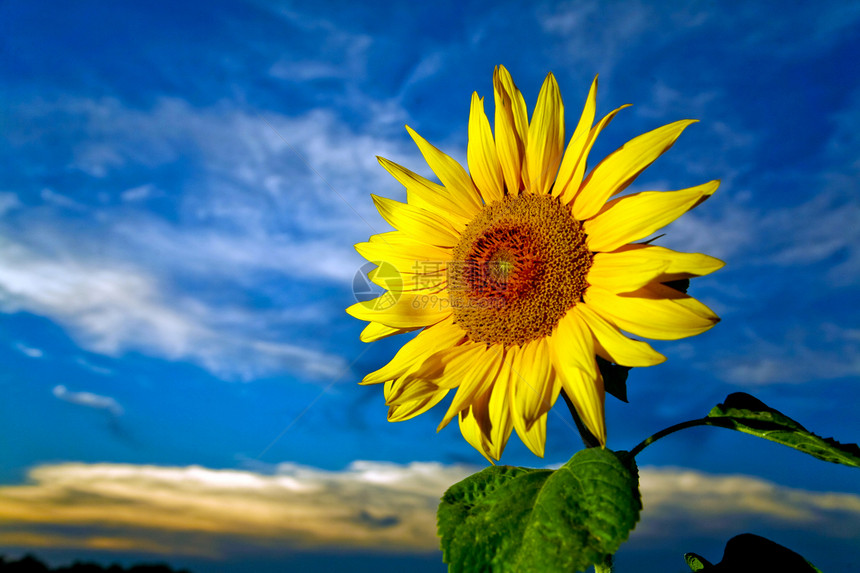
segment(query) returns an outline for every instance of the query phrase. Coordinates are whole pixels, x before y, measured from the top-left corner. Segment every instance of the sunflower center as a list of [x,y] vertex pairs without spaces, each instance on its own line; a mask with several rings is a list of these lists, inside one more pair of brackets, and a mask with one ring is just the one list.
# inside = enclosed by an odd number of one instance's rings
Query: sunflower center
[[467,332],[471,340],[491,344],[518,345],[548,335],[566,312],[581,300],[587,286],[587,274],[592,262],[592,255],[586,246],[586,236],[579,221],[573,218],[569,208],[550,195],[529,195],[506,198],[488,205],[467,226],[453,252],[454,263],[449,265],[449,293],[455,321]]

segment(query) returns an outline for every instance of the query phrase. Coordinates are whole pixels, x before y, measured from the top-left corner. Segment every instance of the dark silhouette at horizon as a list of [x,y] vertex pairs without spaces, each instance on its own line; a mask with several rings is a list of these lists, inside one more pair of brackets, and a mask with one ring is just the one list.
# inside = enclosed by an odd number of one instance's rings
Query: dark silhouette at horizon
[[192,573],[185,569],[174,569],[165,563],[150,563],[134,564],[127,568],[115,563],[108,566],[104,566],[93,562],[79,561],[74,561],[71,565],[67,565],[51,568],[34,556],[28,553],[18,560],[9,560],[4,556],[0,556],[0,573],[46,573],[50,572],[57,573]]

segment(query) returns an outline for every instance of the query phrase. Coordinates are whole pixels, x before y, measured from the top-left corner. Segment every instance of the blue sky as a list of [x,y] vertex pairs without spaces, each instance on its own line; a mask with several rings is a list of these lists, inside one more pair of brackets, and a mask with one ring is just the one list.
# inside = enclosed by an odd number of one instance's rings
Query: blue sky
[[[441,410],[398,425],[387,423],[380,388],[356,386],[361,376],[386,362],[402,341],[359,342],[362,324],[342,312],[353,300],[352,279],[363,262],[351,245],[388,228],[373,208],[369,193],[403,199],[404,191],[375,161],[378,154],[429,176],[403,125],[408,124],[457,159],[464,159],[471,91],[491,97],[493,66],[506,65],[532,108],[545,73],[555,73],[573,123],[594,75],[599,73],[598,114],[630,102],[594,147],[598,159],[635,135],[681,118],[701,119],[630,190],[679,189],[719,177],[724,183],[713,198],[666,229],[661,245],[720,256],[728,265],[713,276],[695,281],[691,292],[721,314],[722,324],[698,338],[654,344],[670,358],[665,365],[631,372],[628,404],[608,399],[609,447],[625,450],[666,425],[701,416],[732,391],[748,391],[822,435],[860,442],[855,406],[860,395],[860,201],[856,192],[860,170],[860,8],[851,2],[747,2],[732,8],[703,2],[445,3],[247,2],[47,3],[10,0],[0,6],[0,364],[0,490],[11,526],[0,526],[0,549],[10,555],[30,550],[61,563],[83,555],[100,560],[166,559],[199,571],[235,571],[244,560],[275,571],[286,562],[313,570],[443,570],[432,531],[436,499],[446,487],[486,463],[452,427],[435,434]],[[646,508],[641,522],[618,556],[618,571],[682,571],[685,550],[718,560],[727,538],[748,530],[792,546],[826,571],[847,567],[860,535],[860,487],[855,470],[819,462],[773,444],[714,428],[698,428],[663,440],[640,455]],[[580,445],[562,410],[550,415],[547,456],[541,461],[513,439],[502,463],[537,466],[563,463]]]

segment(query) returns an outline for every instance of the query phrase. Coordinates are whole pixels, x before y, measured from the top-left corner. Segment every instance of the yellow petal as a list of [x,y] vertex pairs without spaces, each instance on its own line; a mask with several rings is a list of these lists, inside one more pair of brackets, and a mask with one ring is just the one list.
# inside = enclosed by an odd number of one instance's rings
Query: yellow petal
[[418,379],[409,379],[405,375],[392,382],[385,385],[385,403],[389,406],[409,403],[421,400],[442,390],[439,386],[429,381]]
[[378,267],[368,272],[368,277],[371,281],[388,290],[402,290],[408,284],[423,280],[428,283],[438,283],[446,278],[447,267],[451,257],[450,251],[416,241],[410,245],[395,245],[371,241],[355,244],[356,251]]
[[674,340],[699,334],[713,327],[720,320],[711,310],[701,303],[676,291],[672,294],[662,293],[676,298],[658,298],[644,289],[636,292],[642,297],[627,295],[616,295],[595,287],[590,287],[584,295],[585,303],[600,315],[609,319],[623,330],[639,336],[662,340]]
[[390,224],[397,229],[406,233],[412,237],[429,244],[444,247],[453,247],[459,242],[459,232],[448,222],[440,216],[432,212],[414,206],[371,194],[373,200],[381,216]]
[[593,337],[583,321],[577,309],[581,305],[576,305],[563,316],[553,331],[549,345],[550,356],[556,356],[553,360],[553,364],[558,364],[566,367],[573,367],[581,370],[591,376],[595,376],[597,371],[596,363],[594,357]]
[[499,66],[497,69],[500,82],[502,87],[509,97],[511,104],[511,109],[517,133],[525,148],[529,127],[526,103],[522,94],[516,86],[510,73],[504,66]]
[[484,110],[483,98],[479,98],[476,92],[472,95],[468,132],[467,160],[472,177],[485,202],[490,203],[504,198],[504,180],[495,145],[490,125]]
[[445,216],[458,230],[472,219],[478,210],[471,204],[455,201],[444,186],[435,183],[399,165],[381,157],[377,157],[379,163],[407,189],[407,202],[412,205],[423,208],[432,212],[443,212]]
[[519,355],[519,362],[513,365],[514,373],[513,389],[514,423],[519,426],[517,431],[527,430],[542,415],[549,411],[557,398],[559,389],[554,383],[547,344],[543,337],[529,342],[521,348]]
[[393,237],[376,239],[379,235],[373,235],[370,240],[363,243],[356,243],[355,249],[361,256],[370,261],[386,261],[390,259],[407,259],[423,261],[451,261],[451,249],[429,245],[423,241],[411,238],[407,241],[398,238],[395,243]]
[[580,181],[572,181],[574,173],[579,164],[585,162],[584,152],[589,139],[589,135],[594,119],[596,111],[596,100],[597,78],[595,75],[581,115],[564,155],[555,184],[552,190],[552,195],[557,197],[562,195],[569,183],[578,189]]
[[406,375],[406,380],[421,379],[431,382],[442,388],[452,389],[457,387],[465,381],[476,362],[486,353],[486,345],[470,342],[466,342],[451,348],[444,348],[427,357],[419,367]]
[[437,295],[398,293],[389,291],[379,297],[366,301],[357,303],[347,308],[346,312],[356,318],[370,322],[378,322],[384,325],[397,328],[411,328],[434,325],[450,316],[452,312],[447,295],[444,291]]
[[513,430],[513,419],[510,412],[510,394],[509,387],[513,383],[511,365],[511,356],[506,352],[498,375],[492,387],[488,403],[488,413],[490,425],[490,434],[491,456],[496,459],[500,459],[509,438]]
[[378,370],[370,373],[365,376],[361,384],[375,384],[397,379],[418,366],[429,356],[444,348],[452,347],[464,339],[466,333],[450,318],[421,331],[417,336],[403,345],[390,362]]
[[598,164],[583,183],[582,190],[574,200],[574,216],[581,221],[593,217],[611,196],[623,190],[645,169],[673,145],[684,129],[697,120],[682,120],[656,129],[630,140]]
[[717,258],[698,253],[687,253],[675,251],[664,247],[639,243],[624,245],[614,252],[618,253],[627,252],[635,252],[642,256],[666,262],[668,266],[659,278],[659,282],[698,277],[707,275],[723,267],[725,263]]
[[430,167],[443,184],[454,201],[464,205],[475,212],[481,208],[481,202],[480,197],[470,177],[464,168],[455,160],[432,145],[408,126],[405,127],[415,142]]
[[432,408],[442,400],[447,394],[449,390],[440,390],[439,392],[416,401],[403,404],[389,406],[388,421],[393,422],[397,422],[406,420],[421,414]]
[[[403,293],[442,296],[447,287],[447,270],[448,262],[437,260],[417,260],[407,256],[387,257],[383,260],[372,260],[376,267],[366,273],[369,281],[389,291],[396,299]],[[371,243],[368,249],[361,248],[364,252],[377,253],[386,250],[377,248]]]
[[[368,272],[368,277],[371,282],[387,290],[391,291],[394,296],[398,296],[402,293],[435,295],[439,296],[447,287],[447,278],[443,267],[440,272],[424,273],[413,271],[428,266],[426,262],[415,262],[412,266],[413,272],[401,273],[395,267],[386,263]],[[438,268],[438,265],[433,267]]]
[[413,243],[417,241],[407,234],[401,231],[394,230],[381,233],[377,233],[370,236],[368,240],[369,242],[378,243],[389,245],[396,245]]
[[631,292],[647,284],[662,274],[669,266],[669,262],[651,257],[643,256],[637,251],[629,251],[625,252],[599,253],[594,254],[592,265],[588,272],[587,280],[590,284],[614,293]]
[[539,457],[544,457],[546,438],[546,427],[547,415],[545,414],[537,419],[528,429],[524,430],[517,428],[517,432],[523,442],[533,453]]
[[480,346],[481,352],[476,354],[470,369],[463,377],[456,394],[442,420],[437,428],[437,432],[443,428],[456,416],[462,411],[470,406],[473,401],[493,384],[501,363],[502,355],[498,348],[487,348]]
[[554,387],[556,383],[555,377],[551,375],[551,369],[549,369],[548,378],[539,386],[534,383],[534,376],[529,370],[535,353],[533,348],[527,352],[528,344],[521,347],[513,347],[508,349],[506,359],[510,361],[510,382],[508,386],[508,400],[511,405],[510,415],[513,425],[524,444],[534,453],[540,457],[544,455],[545,439],[546,415],[539,416],[531,421],[530,425],[526,424],[521,407],[527,398],[525,392],[533,391],[539,395],[547,386]]
[[598,136],[608,125],[617,114],[621,110],[631,105],[626,104],[614,110],[602,118],[589,132],[584,146],[571,174],[564,184],[558,184],[561,186],[560,195],[562,202],[566,204],[575,204],[576,198],[581,191],[582,187],[582,179],[586,169],[588,156]]
[[682,190],[665,192],[645,192],[633,194],[610,201],[594,218],[584,223],[589,249],[593,251],[612,251],[628,243],[645,237],[670,223],[711,196],[719,186],[719,181],[715,180],[698,186]]
[[599,371],[594,379],[578,368],[569,367],[556,373],[560,378],[563,389],[573,404],[580,418],[590,433],[596,437],[601,446],[605,446],[607,438],[605,419],[605,395],[603,379]]
[[[469,407],[460,411],[461,417],[468,413],[470,416],[474,417],[478,425],[483,436],[486,447],[490,452],[491,424],[489,414],[489,401],[496,379],[488,381],[475,396],[472,400]],[[499,354],[500,358],[504,356],[500,344],[494,347]],[[498,375],[498,368],[495,369],[494,376]]]
[[460,412],[459,421],[460,431],[469,444],[477,450],[491,463],[494,463],[491,457],[491,449],[487,439],[475,414],[470,407]]
[[605,398],[602,378],[596,366],[594,345],[592,335],[577,309],[582,305],[577,305],[562,318],[550,338],[549,343],[550,355],[553,367],[562,387],[574,405],[580,418],[591,433],[605,446],[606,440],[604,405]]
[[494,70],[495,125],[495,137],[498,154],[503,173],[508,195],[516,196],[522,188],[521,174],[527,141],[528,127],[528,120],[524,98],[515,85],[509,73],[502,65]]
[[622,334],[616,326],[594,311],[586,304],[579,304],[572,310],[579,314],[594,336],[596,353],[605,359],[616,364],[631,367],[645,367],[659,364],[665,361],[666,357],[656,351],[646,342],[631,339]]
[[510,363],[510,353],[506,353],[499,344],[489,347],[488,352],[497,352],[502,367],[494,378],[473,398],[469,407],[460,411],[460,426],[465,438],[490,461],[499,459],[513,430],[513,423],[510,413],[508,392],[511,372]]
[[392,328],[375,322],[370,322],[363,330],[360,335],[360,340],[363,342],[371,342],[394,335],[409,332],[415,329]]
[[555,181],[561,159],[564,142],[564,109],[558,85],[552,73],[549,72],[539,94],[530,125],[526,156],[528,178],[526,188],[530,192],[536,194],[547,194]]

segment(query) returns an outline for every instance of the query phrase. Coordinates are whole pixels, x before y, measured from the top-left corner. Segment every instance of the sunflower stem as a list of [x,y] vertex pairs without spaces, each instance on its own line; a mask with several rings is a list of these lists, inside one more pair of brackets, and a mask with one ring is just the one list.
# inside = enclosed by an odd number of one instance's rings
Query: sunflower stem
[[634,457],[640,453],[644,448],[656,441],[668,435],[687,428],[692,427],[706,425],[719,426],[720,424],[714,422],[714,420],[709,418],[701,418],[673,425],[658,432],[648,437],[632,449],[629,454],[630,457]]
[[573,403],[564,390],[562,389],[561,394],[564,399],[582,439],[583,443],[586,448],[596,447],[600,445],[599,441],[597,439],[586,427],[579,416]]

